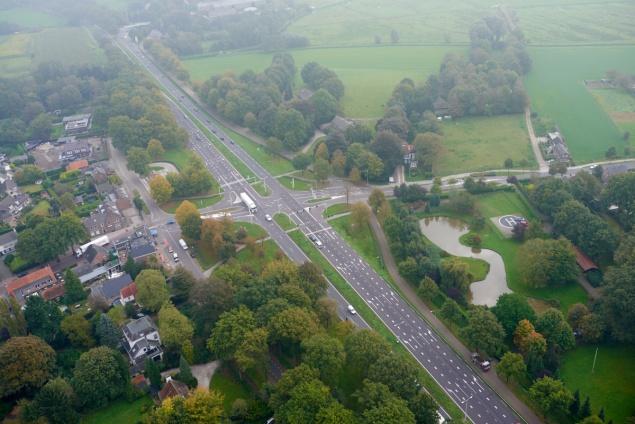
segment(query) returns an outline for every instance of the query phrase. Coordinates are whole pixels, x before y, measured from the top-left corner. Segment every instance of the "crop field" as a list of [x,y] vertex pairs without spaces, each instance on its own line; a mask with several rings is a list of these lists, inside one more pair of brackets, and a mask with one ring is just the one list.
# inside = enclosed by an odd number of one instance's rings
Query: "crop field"
[[[377,35],[385,45],[391,43],[391,30],[397,30],[400,43],[423,44],[444,44],[467,43],[469,39],[468,32],[471,24],[477,19],[496,10],[491,1],[477,0],[469,2],[457,2],[438,0],[394,0],[390,2],[379,0],[313,0],[310,4],[315,7],[312,13],[294,22],[289,28],[289,32],[309,37],[313,46],[369,45],[374,43]],[[635,19],[635,5],[630,1],[588,0],[584,1],[570,0],[507,0],[504,6],[508,14],[516,14],[529,42],[538,45],[551,44],[625,43],[635,41],[635,29],[632,24]]]
[[633,144],[632,138],[635,134],[635,97],[623,91],[615,89],[596,89],[591,91],[596,100],[609,115],[621,132],[629,132],[631,135],[630,143]]
[[96,64],[105,62],[105,56],[88,30],[84,28],[68,27],[50,28],[34,33],[21,33],[8,36],[0,37],[0,75],[7,77],[15,76],[29,72],[30,68],[46,61],[58,61],[67,65]]
[[494,117],[463,118],[443,123],[443,149],[434,172],[438,175],[447,175],[470,171],[476,171],[496,169],[503,169],[504,159],[511,158],[514,162],[515,167],[530,168],[535,168],[536,164],[531,148],[525,126],[524,115],[503,115]]
[[631,346],[615,346],[599,345],[595,368],[592,372],[596,346],[581,346],[565,354],[563,358],[560,373],[563,380],[569,389],[573,391],[579,388],[582,400],[589,395],[594,413],[598,413],[600,408],[604,407],[607,421],[612,420],[616,423],[625,422],[626,418],[633,415],[635,408],[633,401],[635,397],[635,348]]
[[39,28],[59,26],[64,25],[64,20],[60,17],[27,8],[19,7],[1,10],[0,11],[0,21],[8,22],[16,24],[23,28]]
[[[290,51],[299,70],[306,62],[315,61],[335,71],[346,86],[346,93],[341,102],[344,114],[353,118],[376,118],[382,115],[385,103],[389,98],[395,86],[404,78],[408,77],[418,82],[422,82],[431,74],[437,72],[444,55],[451,52],[462,52],[463,48],[458,47],[420,46],[377,46],[373,47],[308,49]],[[193,81],[202,82],[213,75],[231,71],[238,73],[248,69],[260,72],[270,65],[272,55],[267,53],[245,53],[214,56],[200,56],[183,59],[184,65],[191,75]],[[299,77],[295,87],[300,87],[302,83]]]
[[613,145],[621,153],[626,145],[621,137],[622,133],[585,86],[584,80],[601,79],[608,70],[614,69],[627,73],[635,73],[635,46],[606,46],[602,47],[578,47],[530,48],[530,53],[533,59],[533,69],[526,79],[526,85],[531,101],[532,110],[556,122],[565,138],[575,163],[582,163],[604,158],[606,150]]

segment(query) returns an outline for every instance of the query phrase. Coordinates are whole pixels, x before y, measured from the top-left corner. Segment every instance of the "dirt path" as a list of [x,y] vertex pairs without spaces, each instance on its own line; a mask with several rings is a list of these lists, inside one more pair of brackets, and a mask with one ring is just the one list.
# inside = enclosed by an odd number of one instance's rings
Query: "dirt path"
[[[406,281],[399,274],[397,266],[390,250],[388,242],[375,215],[372,215],[370,224],[381,252],[384,264],[393,279],[407,300],[420,314],[425,320],[433,326],[438,334],[471,366],[469,358],[471,353],[450,331],[435,315],[416,293],[414,288]],[[513,395],[509,388],[498,376],[494,370],[485,374],[479,370],[474,369],[499,395],[508,404],[530,424],[537,424],[542,422],[534,412],[523,402]]]
[[547,164],[542,155],[539,144],[534,132],[533,125],[531,121],[531,112],[529,107],[526,107],[525,112],[525,116],[526,124],[533,152],[541,172],[546,172],[549,168]]

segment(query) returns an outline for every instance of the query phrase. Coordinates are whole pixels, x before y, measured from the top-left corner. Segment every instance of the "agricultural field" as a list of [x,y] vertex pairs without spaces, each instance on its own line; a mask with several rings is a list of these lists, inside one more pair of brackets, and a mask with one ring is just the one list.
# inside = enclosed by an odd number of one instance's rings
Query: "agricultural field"
[[601,79],[608,70],[614,69],[626,73],[635,73],[635,46],[606,46],[602,47],[573,47],[529,48],[533,61],[533,69],[526,78],[526,85],[531,101],[532,110],[556,122],[565,138],[575,163],[583,163],[604,158],[608,147],[615,147],[620,154],[626,145],[622,138],[622,133],[585,86],[584,80]]
[[[377,118],[382,115],[385,103],[390,96],[395,86],[404,78],[410,78],[421,83],[431,74],[437,72],[444,55],[451,52],[462,52],[463,48],[457,47],[423,46],[376,46],[374,47],[310,49],[294,50],[290,52],[294,57],[298,70],[307,62],[314,61],[335,71],[346,87],[346,93],[341,102],[344,115],[354,118]],[[189,71],[193,81],[201,82],[213,75],[230,71],[240,73],[248,69],[260,72],[271,64],[272,53],[240,53],[215,56],[199,56],[182,59],[184,66]],[[299,76],[295,87],[300,87],[302,83]]]
[[504,159],[511,158],[514,162],[515,167],[524,169],[537,167],[535,161],[526,130],[524,116],[520,115],[503,115],[494,117],[485,117],[465,118],[443,122],[443,149],[436,166],[434,170],[436,175],[447,175],[471,171],[481,171],[495,169],[503,169]]
[[0,37],[0,74],[6,77],[16,76],[26,73],[33,67],[41,63],[49,61],[58,61],[67,65],[100,64],[105,62],[105,56],[88,30],[84,28],[67,27],[50,28],[34,33],[23,33]]
[[[629,132],[632,138],[635,134],[635,97],[623,91],[615,89],[595,89],[590,91],[605,111],[611,118],[621,132]],[[633,145],[632,139],[630,140],[631,146]]]
[[633,402],[635,398],[635,347],[619,346],[599,345],[594,371],[593,362],[597,346],[581,346],[565,354],[562,360],[560,371],[560,376],[570,390],[574,391],[579,389],[582,399],[589,395],[594,412],[598,413],[600,408],[604,407],[607,420],[612,420],[616,423],[625,422],[626,418],[633,415],[635,408]]
[[11,9],[0,10],[0,22],[9,22],[17,25],[23,28],[39,28],[63,26],[64,20],[60,17],[27,8],[20,7],[10,8]]
[[[391,43],[391,30],[399,31],[399,43],[422,44],[446,44],[467,43],[469,39],[468,31],[471,24],[477,19],[492,11],[493,3],[483,0],[457,3],[440,0],[417,1],[407,0],[395,0],[388,3],[378,0],[352,0],[344,2],[336,0],[314,0],[309,3],[315,8],[312,13],[289,25],[289,32],[308,37],[314,46],[370,45],[374,43],[377,35],[383,43]],[[541,0],[508,0],[504,7],[508,14],[516,14],[530,43],[541,45],[550,44],[626,43],[635,40],[635,28],[631,25],[635,18],[635,6],[630,1],[593,1],[555,0],[548,2]]]

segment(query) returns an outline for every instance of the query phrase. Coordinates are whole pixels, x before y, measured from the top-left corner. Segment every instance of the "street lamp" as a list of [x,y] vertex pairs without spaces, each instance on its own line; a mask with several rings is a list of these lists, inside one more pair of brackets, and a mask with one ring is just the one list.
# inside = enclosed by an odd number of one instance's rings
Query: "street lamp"
[[467,414],[468,401],[473,398],[473,395],[470,395],[468,398],[461,402],[461,405],[465,404],[465,417],[466,421],[468,419]]

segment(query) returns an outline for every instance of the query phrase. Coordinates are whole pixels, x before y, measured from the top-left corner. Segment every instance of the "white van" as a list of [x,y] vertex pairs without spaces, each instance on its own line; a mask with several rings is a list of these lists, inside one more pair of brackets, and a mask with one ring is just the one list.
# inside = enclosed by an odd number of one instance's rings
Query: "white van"
[[178,262],[179,260],[178,254],[175,252],[174,251],[173,256],[174,262]]

